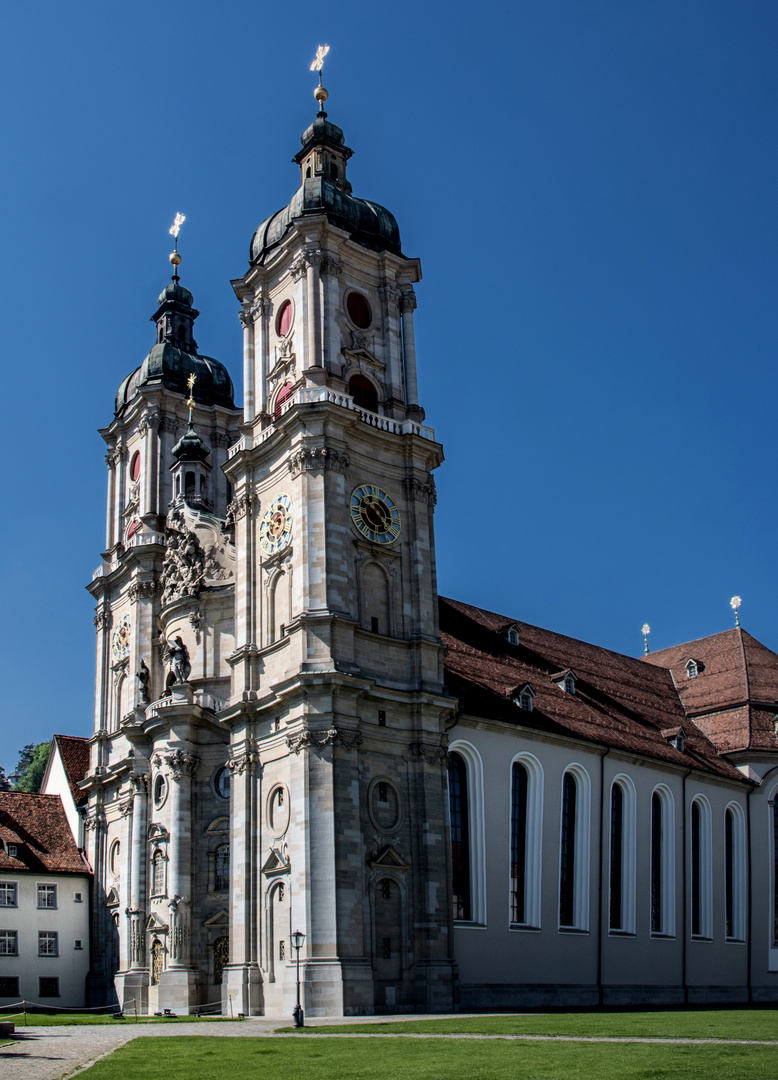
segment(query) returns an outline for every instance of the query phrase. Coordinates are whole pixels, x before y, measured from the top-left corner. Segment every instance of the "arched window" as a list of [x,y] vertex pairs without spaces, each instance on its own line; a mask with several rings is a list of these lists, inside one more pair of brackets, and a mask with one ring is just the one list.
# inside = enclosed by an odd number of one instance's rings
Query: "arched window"
[[338,180],[338,169],[336,164],[332,163],[330,166],[330,179],[336,181]]
[[455,920],[471,920],[470,852],[467,768],[461,755],[455,752],[450,754],[449,775],[449,794],[451,846],[453,902],[453,914]]
[[745,833],[743,813],[739,805],[732,803],[726,808],[725,815],[725,932],[727,940],[738,941],[745,941],[745,887],[746,877],[745,854]]
[[353,398],[356,405],[369,411],[376,413],[378,410],[378,398],[376,389],[372,383],[364,376],[360,374],[356,374],[350,378],[348,385],[350,394]]
[[572,766],[566,770],[563,777],[560,838],[559,912],[559,927],[583,930],[588,930],[589,897],[590,803],[590,782],[587,772],[580,766]]
[[271,636],[271,643],[279,641],[284,637],[290,621],[291,604],[290,589],[290,575],[284,571],[279,571],[270,586],[270,595],[269,628]]
[[286,383],[281,389],[276,397],[274,411],[274,419],[278,420],[282,413],[282,408],[284,404],[291,396],[293,392],[293,383]]
[[155,985],[159,983],[163,968],[163,956],[164,954],[163,947],[159,938],[154,938],[151,948],[151,983]]
[[165,858],[161,850],[157,849],[153,855],[152,864],[152,895],[157,896],[161,896],[165,895]]
[[230,869],[230,847],[229,843],[223,843],[216,848],[215,855],[215,891],[225,891],[229,889]]
[[691,933],[693,937],[708,939],[712,938],[712,892],[711,869],[711,819],[709,803],[702,797],[698,797],[693,800],[690,813],[691,839]]
[[187,471],[185,474],[184,486],[185,484],[185,496],[194,496],[196,493],[196,477],[194,471]]
[[614,780],[611,790],[609,881],[610,887],[609,930],[634,934],[635,888],[635,791],[631,780],[624,775]]
[[511,841],[510,864],[510,923],[536,928],[540,926],[542,817],[543,772],[539,763],[532,755],[522,754],[511,765]]
[[388,577],[383,568],[375,562],[368,562],[363,565],[361,576],[362,606],[362,622],[363,628],[382,635],[389,635],[391,631],[390,622],[390,590]]
[[671,792],[663,786],[659,786],[652,792],[651,809],[650,870],[651,878],[651,934],[671,936],[675,933],[675,868],[674,845],[674,808]]
[[223,936],[216,939],[213,946],[214,966],[214,982],[218,985],[222,984],[223,980],[223,972],[225,967],[229,962],[229,940],[228,936]]

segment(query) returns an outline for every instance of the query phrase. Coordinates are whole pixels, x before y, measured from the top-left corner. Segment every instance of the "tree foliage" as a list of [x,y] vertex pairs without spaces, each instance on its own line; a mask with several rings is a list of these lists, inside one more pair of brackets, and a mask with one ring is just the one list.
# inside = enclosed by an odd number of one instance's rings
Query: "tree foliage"
[[50,741],[37,744],[28,744],[20,752],[16,770],[17,780],[12,790],[18,792],[37,793],[40,789],[52,744]]

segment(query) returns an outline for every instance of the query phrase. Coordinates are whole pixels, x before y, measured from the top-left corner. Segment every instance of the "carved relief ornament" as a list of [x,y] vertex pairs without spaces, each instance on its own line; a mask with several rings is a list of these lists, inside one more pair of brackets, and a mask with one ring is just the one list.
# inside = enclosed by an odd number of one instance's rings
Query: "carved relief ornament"
[[146,599],[151,598],[154,594],[156,587],[156,583],[152,580],[146,581],[138,581],[131,584],[128,591],[129,598],[131,602],[136,602],[141,598]]
[[414,499],[427,503],[432,506],[436,505],[437,500],[435,484],[433,480],[424,481],[414,477],[406,477],[404,483],[406,491],[406,495],[409,500]]
[[339,450],[324,446],[320,447],[301,449],[289,459],[289,465],[290,473],[293,478],[297,476],[302,472],[320,469],[329,469],[345,473],[350,463],[349,459],[347,454]]
[[419,742],[410,744],[409,750],[413,755],[421,757],[431,765],[448,763],[449,757],[447,746],[443,745],[436,746]]
[[168,767],[172,778],[177,784],[185,777],[193,778],[199,764],[199,757],[178,749],[169,753],[154,756],[154,765],[159,769],[164,762]]
[[110,629],[111,624],[111,613],[109,607],[97,608],[93,621],[97,633]]
[[401,293],[400,300],[400,308],[402,314],[411,313],[417,308],[417,299],[415,293],[411,291],[406,291]]
[[338,740],[348,752],[363,742],[362,732],[344,729],[331,728],[324,732],[314,732],[309,729],[305,729],[300,733],[287,736],[287,744],[290,750],[297,755],[304,749],[321,749],[328,745],[334,745]]
[[248,744],[238,752],[233,754],[227,762],[227,766],[234,775],[242,775],[248,767],[259,763],[259,754],[254,744]]

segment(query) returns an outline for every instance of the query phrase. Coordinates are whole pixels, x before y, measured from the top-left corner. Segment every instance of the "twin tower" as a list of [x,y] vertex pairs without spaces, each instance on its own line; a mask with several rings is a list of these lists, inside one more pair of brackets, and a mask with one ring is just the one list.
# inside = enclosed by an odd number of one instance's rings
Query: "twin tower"
[[456,704],[445,692],[437,610],[432,475],[443,454],[418,402],[413,318],[420,263],[403,255],[396,221],[385,208],[352,195],[344,133],[321,112],[301,137],[299,186],[289,205],[263,222],[252,238],[249,270],[232,284],[242,308],[245,406],[237,409],[226,368],[197,350],[193,296],[175,277],[158,298],[156,342],[144,363],[120,385],[113,422],[104,430],[109,478],[106,551],[89,587],[96,601],[97,676],[85,848],[95,873],[93,997],[150,1012],[210,1006],[231,1013],[288,1015],[296,997],[294,932],[306,935],[299,953],[303,1009],[311,1015],[450,1010],[454,1004],[445,735]]

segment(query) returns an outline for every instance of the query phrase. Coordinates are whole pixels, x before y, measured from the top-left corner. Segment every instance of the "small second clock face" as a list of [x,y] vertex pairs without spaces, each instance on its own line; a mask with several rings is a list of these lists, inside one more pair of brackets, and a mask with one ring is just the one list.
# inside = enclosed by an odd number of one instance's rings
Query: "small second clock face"
[[125,659],[129,654],[130,632],[130,616],[126,613],[119,622],[114,632],[112,639],[112,653],[114,660],[118,662]]
[[400,512],[390,496],[379,487],[369,484],[362,484],[351,493],[350,508],[352,521],[361,534],[371,541],[380,544],[391,544],[397,539],[401,528]]
[[290,540],[292,529],[292,503],[290,497],[286,494],[279,494],[267,507],[262,518],[260,526],[260,542],[263,549],[267,554],[273,554],[282,549]]

